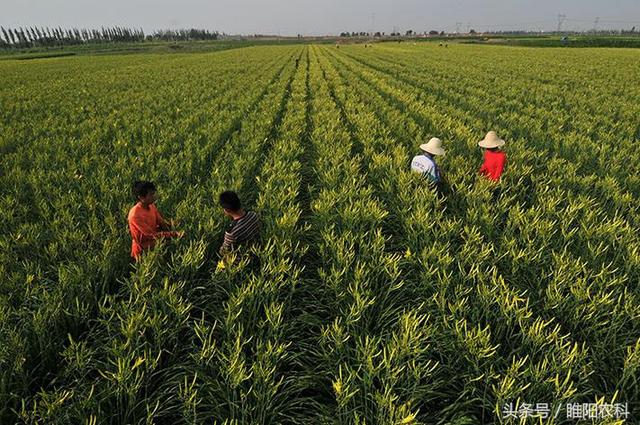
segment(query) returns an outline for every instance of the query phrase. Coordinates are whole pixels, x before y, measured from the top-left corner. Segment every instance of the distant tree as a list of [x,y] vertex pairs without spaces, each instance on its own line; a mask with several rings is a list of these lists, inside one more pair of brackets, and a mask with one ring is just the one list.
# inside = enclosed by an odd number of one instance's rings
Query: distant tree
[[475,29],[470,29],[469,33],[472,34],[476,34],[476,33]]
[[445,34],[444,30],[443,32],[442,30],[440,33],[440,36],[444,36]]
[[22,27],[20,27],[18,32],[20,40],[23,45],[25,45],[29,43],[29,40],[27,35]]
[[[150,37],[152,38],[147,37],[148,40],[153,39],[168,41],[176,41],[199,40],[216,40],[219,36],[219,32],[211,32],[207,30],[191,29],[180,29],[178,30],[163,30],[157,31]],[[254,34],[253,37],[259,37],[259,34]],[[142,32],[141,38],[144,39],[144,35]]]
[[10,45],[11,43],[11,39],[8,33],[5,29],[4,27],[0,27],[4,40],[5,40],[7,45]]
[[435,30],[432,30],[427,34],[432,35],[438,35],[439,33],[439,32]]
[[29,41],[26,34],[25,33],[23,28],[21,27],[20,26],[18,34],[19,36],[21,47],[28,47],[29,43]]
[[5,48],[13,46],[21,48],[39,45],[45,46],[64,45],[74,45],[86,43],[111,42],[141,42],[154,39],[172,41],[205,40],[214,40],[219,39],[221,35],[219,32],[193,28],[185,29],[158,31],[147,36],[142,29],[121,27],[117,26],[97,29],[50,27],[20,27],[16,29],[0,27],[0,46]]
[[9,36],[10,34],[12,44],[14,45],[18,44],[19,40],[16,30],[13,29],[9,29]]
[[405,35],[408,36],[412,36],[414,33],[414,31],[412,30],[407,30]]
[[33,27],[29,27],[28,29],[27,27],[27,33],[31,42],[31,43],[35,44],[37,42],[38,38],[36,35],[34,29],[33,31]]

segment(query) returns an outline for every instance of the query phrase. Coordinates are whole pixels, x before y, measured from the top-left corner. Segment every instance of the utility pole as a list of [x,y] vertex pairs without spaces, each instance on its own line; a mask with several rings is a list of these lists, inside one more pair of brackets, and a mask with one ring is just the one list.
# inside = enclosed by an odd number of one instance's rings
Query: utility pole
[[456,22],[456,31],[455,31],[458,35],[460,32],[460,30],[463,23],[461,22]]
[[558,19],[557,32],[560,33],[562,25],[566,18],[566,15],[564,14],[558,14]]
[[596,17],[595,21],[594,22],[593,32],[595,33],[597,32],[597,28],[600,18],[601,17]]
[[467,34],[470,32],[471,24],[470,22],[467,22]]
[[370,33],[372,36],[375,32],[375,12],[372,12],[371,15],[371,29]]

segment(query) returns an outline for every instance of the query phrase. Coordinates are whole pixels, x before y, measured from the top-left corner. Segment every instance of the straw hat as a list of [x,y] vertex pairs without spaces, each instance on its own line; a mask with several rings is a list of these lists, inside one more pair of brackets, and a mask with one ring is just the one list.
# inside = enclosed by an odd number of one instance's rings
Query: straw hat
[[445,151],[442,147],[442,141],[438,138],[433,137],[426,143],[420,145],[420,149],[429,153],[433,155],[444,155]]
[[486,135],[484,139],[479,142],[478,141],[478,145],[483,148],[494,148],[503,146],[506,142],[504,140],[500,139],[495,131],[489,131]]

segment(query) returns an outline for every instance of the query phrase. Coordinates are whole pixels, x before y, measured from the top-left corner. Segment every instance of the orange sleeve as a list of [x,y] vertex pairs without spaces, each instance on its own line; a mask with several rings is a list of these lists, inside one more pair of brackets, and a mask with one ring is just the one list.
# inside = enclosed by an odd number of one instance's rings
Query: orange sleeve
[[130,221],[129,225],[132,238],[137,244],[143,247],[147,245],[150,242],[154,241],[159,238],[172,238],[179,237],[179,231],[160,231],[152,233],[153,234],[144,233],[139,226],[135,221]]
[[144,233],[135,215],[129,218],[129,226],[131,235],[133,240],[140,245],[142,245],[148,242],[155,240],[156,236],[155,234]]

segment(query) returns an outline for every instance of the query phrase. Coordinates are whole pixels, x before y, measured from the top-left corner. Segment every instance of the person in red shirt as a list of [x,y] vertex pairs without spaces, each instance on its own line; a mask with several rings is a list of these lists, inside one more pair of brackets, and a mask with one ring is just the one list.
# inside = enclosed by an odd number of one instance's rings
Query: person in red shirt
[[131,257],[136,261],[138,261],[142,252],[155,246],[156,239],[163,238],[182,237],[185,232],[170,231],[170,225],[162,216],[154,204],[156,200],[156,188],[153,182],[145,181],[138,181],[133,184],[133,193],[138,201],[130,210],[128,214],[128,219],[129,227],[132,238]]
[[477,144],[481,147],[485,149],[484,154],[484,161],[478,172],[493,181],[499,181],[504,169],[506,162],[506,154],[500,149],[506,142],[498,137],[495,131],[491,131]]

